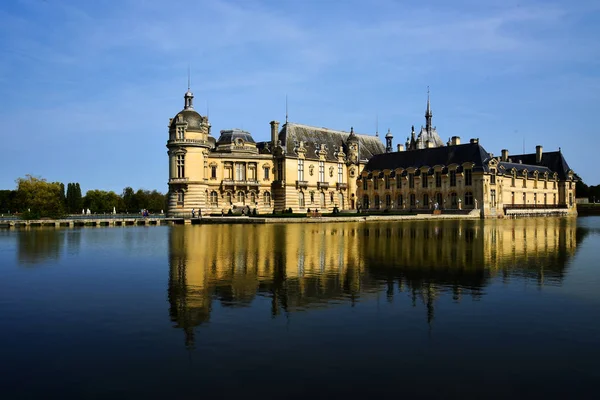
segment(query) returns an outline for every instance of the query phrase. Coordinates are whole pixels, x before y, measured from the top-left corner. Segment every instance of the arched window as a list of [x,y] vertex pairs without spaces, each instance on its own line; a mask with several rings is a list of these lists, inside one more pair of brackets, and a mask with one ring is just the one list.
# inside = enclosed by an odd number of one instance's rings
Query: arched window
[[326,206],[326,201],[325,194],[324,192],[320,192],[320,206],[323,208],[327,207]]
[[270,206],[271,201],[271,197],[270,192],[266,191],[265,193],[264,191],[263,197],[264,205]]
[[226,204],[231,204],[232,202],[232,197],[231,192],[226,192],[225,199],[226,200]]
[[299,195],[299,206],[300,208],[304,208],[305,206],[305,200],[304,193],[301,191],[300,190],[298,197]]
[[374,204],[375,208],[379,209],[380,207],[380,199],[379,195],[375,195],[374,200]]
[[240,203],[244,204],[245,202],[245,196],[244,192],[240,191],[237,194],[237,202]]
[[344,197],[342,193],[339,193],[338,196],[338,206],[340,209],[344,209]]
[[256,196],[255,192],[251,192],[250,195],[250,199],[252,205],[256,204]]
[[210,194],[210,202],[212,206],[218,206],[218,195],[216,191],[212,191]]
[[370,205],[369,204],[369,196],[365,194],[363,197],[363,203],[362,207],[365,209],[369,209]]
[[474,203],[473,195],[472,192],[466,192],[465,195],[465,206],[472,206]]
[[183,190],[179,190],[177,193],[177,205],[179,206],[183,206],[184,204],[184,192]]

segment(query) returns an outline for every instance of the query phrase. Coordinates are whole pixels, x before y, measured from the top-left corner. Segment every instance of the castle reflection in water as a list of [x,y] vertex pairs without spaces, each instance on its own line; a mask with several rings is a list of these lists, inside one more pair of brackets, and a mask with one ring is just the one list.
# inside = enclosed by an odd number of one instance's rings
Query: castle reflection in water
[[447,295],[459,303],[464,296],[480,298],[486,286],[494,279],[504,280],[517,279],[531,281],[540,286],[561,284],[569,261],[586,231],[577,229],[577,218],[543,218],[513,220],[400,222],[364,224],[212,225],[174,226],[169,232],[170,272],[168,293],[171,318],[176,327],[184,330],[188,347],[194,345],[194,328],[210,320],[211,311],[214,301],[225,307],[247,307],[258,295],[270,299],[272,316],[313,308],[353,303],[385,291],[388,301],[394,301],[394,295],[405,292],[414,305],[421,303],[426,306],[428,323],[433,320],[436,298]]

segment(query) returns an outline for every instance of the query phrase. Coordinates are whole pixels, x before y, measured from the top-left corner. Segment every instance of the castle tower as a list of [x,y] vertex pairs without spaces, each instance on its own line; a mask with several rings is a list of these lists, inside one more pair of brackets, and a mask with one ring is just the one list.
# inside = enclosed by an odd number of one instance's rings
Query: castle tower
[[388,127],[388,131],[385,137],[386,141],[386,153],[389,153],[393,151],[393,146],[392,142],[393,140],[393,136],[391,133],[390,129]]

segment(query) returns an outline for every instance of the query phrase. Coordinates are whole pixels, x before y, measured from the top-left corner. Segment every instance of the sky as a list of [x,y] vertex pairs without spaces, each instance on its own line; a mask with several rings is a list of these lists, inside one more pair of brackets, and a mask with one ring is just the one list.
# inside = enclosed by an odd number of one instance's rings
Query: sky
[[505,147],[511,154],[535,152],[535,145],[542,145],[545,151],[561,150],[571,168],[589,185],[600,184],[600,170],[595,166],[600,144],[596,118],[600,110],[600,2],[593,0],[564,1],[462,0],[401,1],[397,0],[261,0],[213,1],[153,0],[1,0],[0,13],[0,189],[15,189],[15,179],[30,174],[52,181],[79,182],[84,192],[93,188],[121,193],[126,186],[167,192],[168,161],[166,145],[169,120],[182,109],[190,67],[195,109],[210,119],[215,137],[223,129],[240,128],[250,132],[256,141],[269,140],[269,121],[285,121],[287,95],[289,121],[372,135],[378,130],[382,139],[389,128],[396,144],[405,142],[412,125],[423,125],[428,90],[430,86],[433,122],[443,140],[459,135],[463,142],[476,137],[488,152],[498,156]]

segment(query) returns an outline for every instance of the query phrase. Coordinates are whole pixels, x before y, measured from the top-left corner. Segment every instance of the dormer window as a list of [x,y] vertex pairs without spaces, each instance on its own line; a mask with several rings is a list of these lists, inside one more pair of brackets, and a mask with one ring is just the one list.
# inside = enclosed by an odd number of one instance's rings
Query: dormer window
[[177,127],[176,134],[176,139],[179,140],[183,140],[184,138],[184,134],[185,130],[184,127]]

